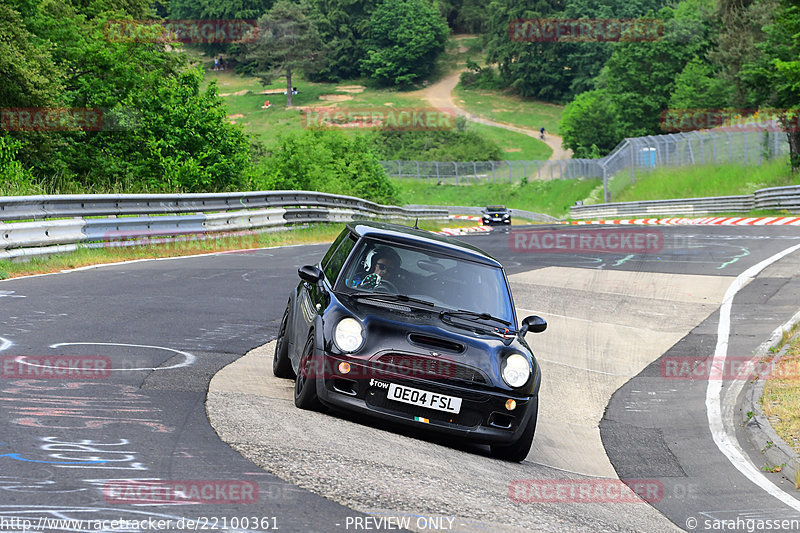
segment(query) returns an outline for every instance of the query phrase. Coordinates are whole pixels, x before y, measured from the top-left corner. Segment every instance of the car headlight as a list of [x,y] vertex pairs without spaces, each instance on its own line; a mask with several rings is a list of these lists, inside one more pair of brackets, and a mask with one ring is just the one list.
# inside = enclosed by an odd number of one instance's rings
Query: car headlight
[[521,387],[527,382],[530,376],[531,372],[530,364],[526,358],[520,354],[515,353],[507,357],[502,372],[502,377],[510,387]]
[[505,214],[504,213],[503,218],[510,218],[510,215],[509,214]]
[[344,352],[354,352],[360,348],[363,343],[363,327],[359,321],[351,317],[347,317],[340,320],[334,328],[334,342],[339,349]]

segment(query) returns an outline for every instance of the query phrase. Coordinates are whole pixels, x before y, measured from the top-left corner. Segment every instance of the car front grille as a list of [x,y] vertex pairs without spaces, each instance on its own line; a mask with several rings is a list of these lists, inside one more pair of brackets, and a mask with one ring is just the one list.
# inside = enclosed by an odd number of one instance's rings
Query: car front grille
[[412,378],[439,381],[446,381],[453,380],[462,382],[483,384],[487,383],[487,379],[480,370],[463,364],[457,363],[446,357],[429,357],[417,355],[394,353],[382,354],[378,359],[379,367],[388,371]]

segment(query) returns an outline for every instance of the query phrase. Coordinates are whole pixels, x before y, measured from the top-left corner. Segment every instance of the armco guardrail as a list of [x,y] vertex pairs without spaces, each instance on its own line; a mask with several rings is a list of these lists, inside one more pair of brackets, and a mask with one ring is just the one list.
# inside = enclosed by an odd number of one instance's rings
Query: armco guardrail
[[611,203],[570,207],[571,218],[620,217],[663,215],[702,215],[718,213],[745,213],[753,209],[764,210],[785,210],[793,214],[800,214],[800,186],[787,186],[761,189],[750,195],[703,198],[697,198]]
[[782,187],[767,188],[759,190],[754,193],[755,205],[755,209],[763,209],[788,210],[793,213],[800,213],[800,186],[786,186]]
[[[415,205],[408,205],[407,208],[424,209],[447,209],[450,214],[459,215],[457,214],[481,216],[483,207],[467,206],[437,206]],[[549,215],[516,209],[510,209],[512,217],[519,217],[528,220],[539,222],[559,222],[560,219],[553,217]]]
[[611,203],[582,206],[571,206],[570,211],[571,218],[622,217],[664,215],[701,215],[717,213],[747,212],[753,209],[755,204],[753,196],[727,196],[729,197],[699,198]]
[[[433,207],[419,209],[382,205],[353,197],[305,191],[270,191],[241,193],[158,195],[85,195],[0,197],[0,259],[57,253],[76,249],[79,243],[96,246],[115,241],[157,237],[171,237],[229,231],[253,230],[314,222],[341,222],[362,219],[448,219],[447,208]],[[33,221],[13,222],[28,219]]]
[[316,207],[354,209],[360,212],[383,216],[419,216],[423,215],[398,206],[385,206],[354,197],[306,191],[266,191],[254,192],[207,194],[203,193],[184,194],[61,195],[39,196],[0,197],[0,221],[77,217],[193,213],[226,211],[275,207]]

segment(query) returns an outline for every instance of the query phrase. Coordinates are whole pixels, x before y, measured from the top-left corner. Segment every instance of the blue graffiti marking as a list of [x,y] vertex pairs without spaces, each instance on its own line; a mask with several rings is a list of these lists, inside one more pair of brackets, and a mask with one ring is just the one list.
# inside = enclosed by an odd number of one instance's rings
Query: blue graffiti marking
[[7,454],[0,454],[0,460],[4,457],[8,457],[12,459],[24,462],[32,462],[37,463],[70,465],[81,464],[93,464],[104,463],[109,462],[104,460],[84,461],[57,461],[41,460],[29,459],[22,457],[17,453],[9,453]]

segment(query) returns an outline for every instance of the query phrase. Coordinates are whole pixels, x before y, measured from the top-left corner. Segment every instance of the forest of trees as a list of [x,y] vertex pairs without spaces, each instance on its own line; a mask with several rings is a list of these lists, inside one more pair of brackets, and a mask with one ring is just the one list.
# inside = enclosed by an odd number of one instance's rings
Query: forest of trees
[[[259,37],[236,42],[195,43],[206,52],[232,58],[237,70],[267,80],[286,75],[287,89],[292,87],[291,74],[298,73],[313,81],[358,80],[378,87],[414,88],[427,79],[451,32],[475,32],[483,37],[486,64],[462,75],[464,85],[486,87],[565,105],[561,128],[565,143],[579,158],[604,155],[625,137],[664,133],[658,118],[670,108],[770,108],[782,110],[781,121],[795,123],[800,92],[800,1],[794,0],[161,0],[6,0],[0,4],[0,109],[8,111],[0,128],[0,172],[6,180],[35,185],[46,180],[77,188],[129,191],[222,191],[258,186],[337,187],[346,194],[364,190],[372,200],[390,201],[393,193],[376,160],[382,155],[404,153],[420,148],[439,156],[458,154],[447,147],[464,142],[491,156],[498,150],[470,132],[455,131],[428,138],[384,134],[359,140],[331,133],[310,132],[287,139],[270,154],[226,118],[227,111],[215,85],[203,83],[204,73],[166,40],[110,38],[110,31],[133,21],[163,18],[258,21]],[[509,22],[518,19],[641,18],[657,19],[663,32],[657,40],[608,42],[536,42],[510,38]],[[102,128],[61,128],[57,135],[42,127],[22,132],[7,123],[25,117],[30,109],[94,109],[102,116]],[[800,132],[789,132],[793,168],[799,165]],[[299,162],[302,150],[314,152],[307,162]],[[52,121],[77,120],[72,117],[46,117]],[[306,177],[288,176],[302,168]]]

